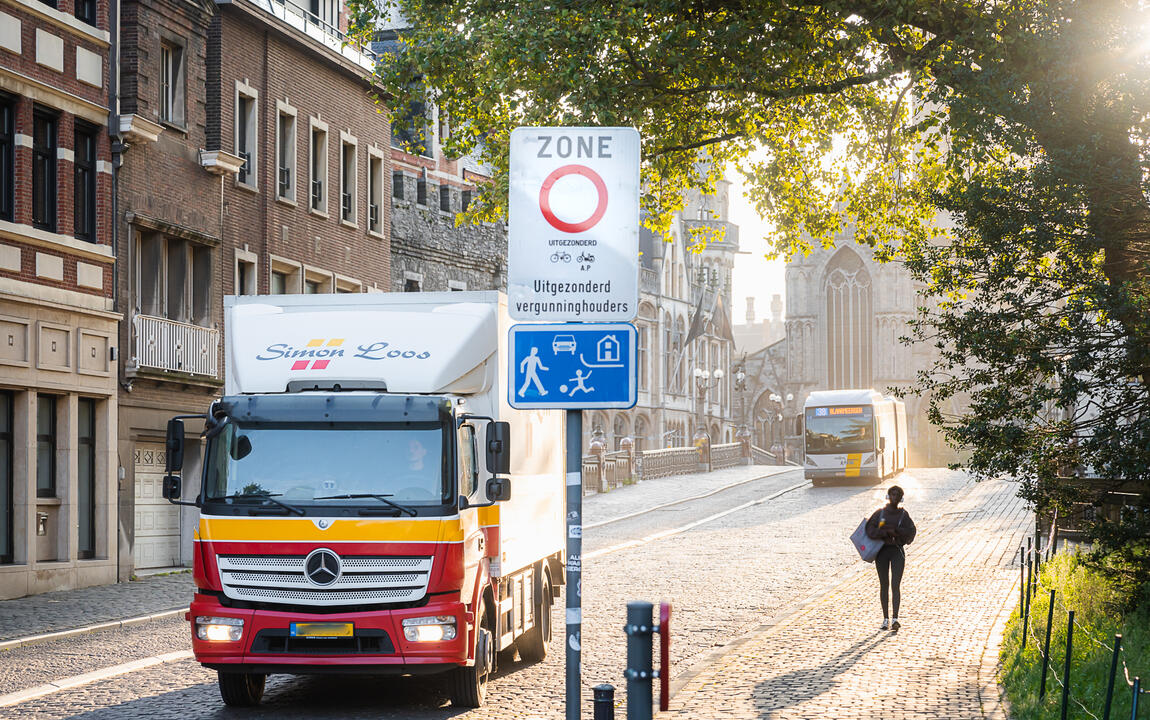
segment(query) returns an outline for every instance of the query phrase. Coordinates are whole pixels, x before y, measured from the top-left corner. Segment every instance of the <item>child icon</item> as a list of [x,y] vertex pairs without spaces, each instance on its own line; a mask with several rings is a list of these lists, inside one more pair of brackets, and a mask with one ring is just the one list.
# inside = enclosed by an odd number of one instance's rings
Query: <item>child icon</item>
[[573,397],[575,393],[581,390],[585,393],[589,393],[594,391],[594,387],[587,387],[583,382],[588,379],[592,373],[590,370],[585,376],[580,368],[579,370],[576,370],[576,377],[569,379],[577,384],[575,385],[568,394]]

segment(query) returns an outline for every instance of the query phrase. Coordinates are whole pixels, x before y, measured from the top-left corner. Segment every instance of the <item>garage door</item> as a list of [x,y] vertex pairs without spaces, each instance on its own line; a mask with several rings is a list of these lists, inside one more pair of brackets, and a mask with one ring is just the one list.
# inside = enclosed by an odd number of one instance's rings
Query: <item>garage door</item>
[[179,525],[179,507],[171,504],[162,497],[162,481],[165,469],[165,447],[163,443],[137,443],[134,452],[135,478],[135,540],[133,552],[134,566],[138,569],[171,567],[179,565],[180,530]]

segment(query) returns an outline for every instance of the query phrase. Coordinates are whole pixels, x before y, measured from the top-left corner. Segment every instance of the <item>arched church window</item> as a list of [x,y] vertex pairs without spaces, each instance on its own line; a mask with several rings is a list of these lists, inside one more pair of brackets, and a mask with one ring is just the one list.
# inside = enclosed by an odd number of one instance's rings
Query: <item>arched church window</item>
[[873,322],[871,277],[860,257],[852,248],[841,248],[828,263],[825,277],[827,358],[829,389],[866,388],[872,386],[872,326]]

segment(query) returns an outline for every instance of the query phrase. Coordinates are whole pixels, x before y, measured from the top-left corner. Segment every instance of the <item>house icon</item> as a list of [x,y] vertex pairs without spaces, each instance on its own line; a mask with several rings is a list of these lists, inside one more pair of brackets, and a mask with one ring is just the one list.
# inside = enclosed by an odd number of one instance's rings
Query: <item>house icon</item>
[[608,362],[618,362],[620,359],[620,345],[617,339],[614,335],[607,335],[599,340],[597,344],[597,361],[601,363]]

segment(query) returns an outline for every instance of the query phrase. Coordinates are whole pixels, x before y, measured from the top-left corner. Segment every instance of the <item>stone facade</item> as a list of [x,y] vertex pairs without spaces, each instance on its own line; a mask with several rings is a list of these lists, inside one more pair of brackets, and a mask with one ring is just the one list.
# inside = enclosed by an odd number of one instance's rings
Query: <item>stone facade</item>
[[[781,450],[784,443],[789,457],[800,457],[803,445],[802,410],[807,395],[813,390],[873,387],[880,392],[913,387],[919,371],[929,369],[934,359],[929,344],[904,345],[898,338],[909,335],[920,297],[918,287],[900,263],[878,263],[869,249],[857,245],[849,232],[837,238],[833,248],[817,248],[808,255],[794,258],[786,266],[785,339],[748,357],[749,389],[756,445]],[[918,466],[940,466],[957,459],[937,430],[928,423],[926,400],[918,396],[906,397],[909,439],[909,463]]]
[[116,536],[115,521],[116,466],[114,441],[118,417],[114,362],[118,349],[113,281],[117,271],[112,232],[113,155],[108,132],[110,32],[107,1],[3,0],[0,4],[0,599],[111,582],[115,579]]

